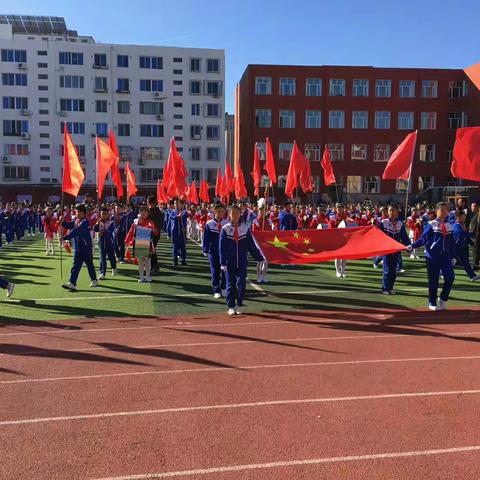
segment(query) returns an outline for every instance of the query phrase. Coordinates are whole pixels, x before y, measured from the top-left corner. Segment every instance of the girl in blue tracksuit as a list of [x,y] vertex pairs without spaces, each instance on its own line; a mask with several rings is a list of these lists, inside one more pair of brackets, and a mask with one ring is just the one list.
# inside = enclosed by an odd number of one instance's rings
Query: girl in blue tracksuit
[[[381,230],[387,235],[400,243],[403,243],[406,247],[411,243],[407,233],[403,222],[398,219],[398,208],[395,204],[388,207],[388,218],[382,219],[379,225]],[[383,274],[382,293],[386,295],[391,295],[395,294],[394,285],[396,279],[397,271],[401,258],[401,252],[398,252],[383,256]]]
[[101,213],[101,217],[95,226],[94,231],[98,234],[98,238],[100,258],[100,272],[99,279],[101,280],[105,279],[107,271],[107,256],[112,270],[112,275],[116,275],[115,239],[115,222],[110,217],[109,210],[106,208],[102,208]]
[[458,209],[455,213],[456,222],[453,225],[453,234],[455,245],[455,252],[457,263],[463,267],[471,281],[476,281],[480,280],[480,276],[476,275],[470,263],[469,256],[469,247],[474,245],[473,236],[474,234],[467,229],[465,225],[466,214],[465,210]]
[[176,267],[178,264],[178,260],[180,257],[182,265],[187,265],[186,260],[186,233],[188,213],[184,208],[184,204],[182,200],[176,200],[176,209],[171,212],[169,222],[169,236],[172,241],[172,248],[173,262]]
[[245,294],[248,260],[248,252],[259,262],[265,259],[255,243],[249,227],[244,223],[240,223],[241,209],[237,206],[232,206],[230,210],[230,222],[221,229],[219,246],[220,248],[220,262],[222,270],[226,273],[227,298],[228,314],[231,315],[242,313],[243,302]]
[[[455,259],[455,248],[452,225],[446,220],[449,213],[448,205],[443,202],[436,205],[436,212],[437,218],[428,222],[425,227],[422,235],[418,240],[408,247],[408,251],[424,246],[427,269],[429,288],[429,308],[434,311],[446,309],[451,289],[453,285],[455,277],[454,271]],[[444,284],[437,304],[437,296],[440,273],[442,273],[444,278]]]

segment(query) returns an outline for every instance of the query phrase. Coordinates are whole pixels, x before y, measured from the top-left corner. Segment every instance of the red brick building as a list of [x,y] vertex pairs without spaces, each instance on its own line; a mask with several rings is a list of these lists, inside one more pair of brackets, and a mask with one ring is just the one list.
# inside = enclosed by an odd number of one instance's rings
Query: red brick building
[[271,141],[280,180],[277,192],[283,192],[284,178],[288,169],[291,148],[294,140],[310,159],[316,188],[315,200],[327,192],[333,199],[336,189],[325,189],[320,162],[325,145],[329,144],[339,190],[344,200],[402,198],[407,186],[401,181],[382,181],[381,177],[389,156],[409,132],[418,128],[418,135],[410,190],[414,196],[435,186],[452,186],[460,183],[450,176],[450,165],[456,127],[480,125],[480,94],[461,70],[453,69],[380,68],[372,67],[254,65],[249,65],[243,74],[239,88],[240,159],[251,191],[252,187],[249,173],[252,169],[254,143],[258,142],[263,160],[266,136]]

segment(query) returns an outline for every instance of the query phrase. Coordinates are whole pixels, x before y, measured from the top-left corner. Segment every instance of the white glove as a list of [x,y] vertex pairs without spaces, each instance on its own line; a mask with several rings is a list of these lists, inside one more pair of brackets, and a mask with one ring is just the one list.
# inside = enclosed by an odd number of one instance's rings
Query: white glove
[[452,266],[455,266],[457,262],[456,259],[452,259],[451,262]]
[[221,265],[221,269],[223,272],[227,272],[227,267],[228,266],[224,265],[222,267]]
[[413,250],[413,249],[412,245],[408,245],[406,248],[406,249],[408,252],[412,252]]
[[204,257],[208,257],[208,254],[204,252],[203,255]]

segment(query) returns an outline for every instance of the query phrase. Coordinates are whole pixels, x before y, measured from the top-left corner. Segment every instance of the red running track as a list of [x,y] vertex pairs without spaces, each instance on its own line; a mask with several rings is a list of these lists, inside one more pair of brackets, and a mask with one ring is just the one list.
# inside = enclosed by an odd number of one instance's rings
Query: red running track
[[126,479],[173,478],[213,480],[264,479],[467,479],[480,477],[480,439],[478,432],[480,409],[480,312],[469,310],[442,312],[362,311],[344,312],[265,313],[231,319],[221,315],[176,319],[108,319],[9,326],[0,328],[0,479]]

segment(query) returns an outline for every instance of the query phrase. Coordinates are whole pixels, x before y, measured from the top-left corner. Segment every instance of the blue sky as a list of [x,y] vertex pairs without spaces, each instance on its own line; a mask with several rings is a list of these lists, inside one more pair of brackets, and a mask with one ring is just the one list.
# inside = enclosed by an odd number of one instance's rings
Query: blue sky
[[226,52],[226,110],[232,112],[234,87],[248,63],[261,63],[394,66],[462,68],[480,60],[479,28],[480,24],[480,2],[476,0],[402,0],[398,1],[388,0],[222,0],[118,0],[114,1],[84,0],[20,0],[6,4],[6,0],[0,0],[0,13],[7,13],[64,16],[69,27],[103,42],[165,45],[191,47],[224,48]]

